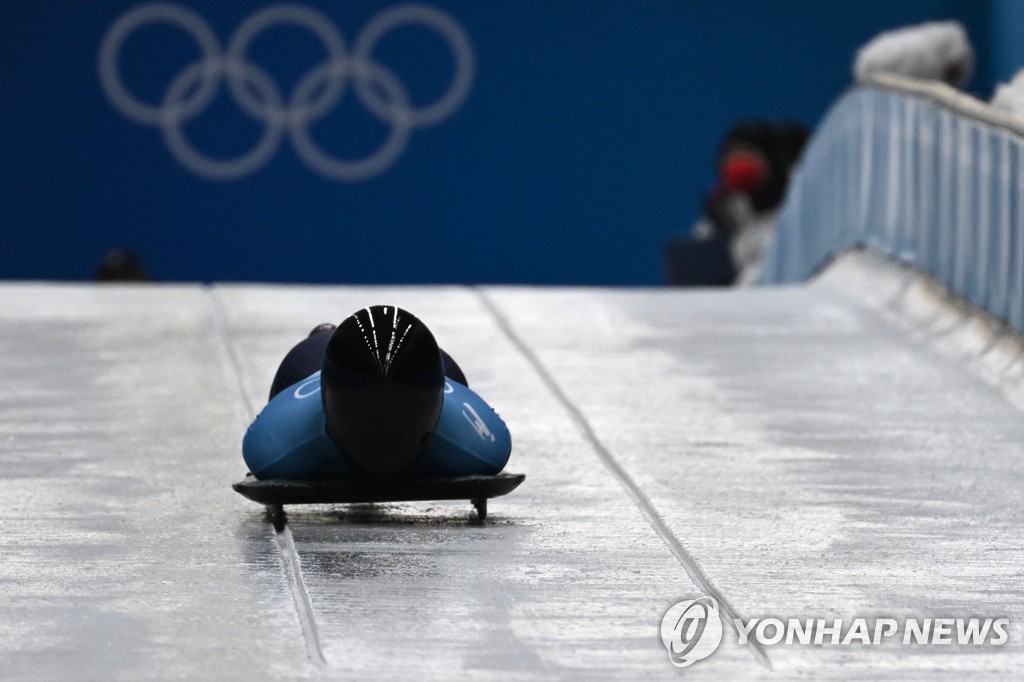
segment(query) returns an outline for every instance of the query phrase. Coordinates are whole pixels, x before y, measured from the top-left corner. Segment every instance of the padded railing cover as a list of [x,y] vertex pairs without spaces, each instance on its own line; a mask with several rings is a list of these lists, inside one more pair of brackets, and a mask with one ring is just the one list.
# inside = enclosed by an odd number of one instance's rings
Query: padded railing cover
[[834,254],[856,245],[865,245],[918,266],[961,295],[1024,332],[1024,118],[1001,112],[943,85],[886,77],[877,77],[848,92],[836,103],[819,126],[794,177],[780,217],[778,233],[767,256],[762,277],[764,284],[806,280]]

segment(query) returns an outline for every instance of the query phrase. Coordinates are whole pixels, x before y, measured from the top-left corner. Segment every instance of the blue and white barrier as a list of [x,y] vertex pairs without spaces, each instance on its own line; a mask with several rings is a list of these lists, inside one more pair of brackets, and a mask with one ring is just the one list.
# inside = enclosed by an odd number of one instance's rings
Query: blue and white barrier
[[877,77],[845,94],[827,114],[805,152],[781,213],[775,240],[767,255],[762,276],[764,284],[806,280],[831,256],[854,245],[863,244],[917,266],[968,299],[1024,332],[1024,118],[995,110],[946,86],[889,77]]

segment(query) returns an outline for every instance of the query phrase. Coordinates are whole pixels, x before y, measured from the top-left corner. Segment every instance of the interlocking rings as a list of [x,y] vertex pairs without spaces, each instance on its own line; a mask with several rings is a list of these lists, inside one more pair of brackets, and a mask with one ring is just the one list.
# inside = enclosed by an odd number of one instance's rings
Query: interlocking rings
[[[466,33],[454,19],[436,8],[414,4],[394,6],[371,19],[357,38],[349,56],[344,37],[328,17],[312,8],[291,4],[274,5],[254,13],[237,28],[223,52],[215,33],[201,16],[181,5],[154,2],[136,7],[118,18],[106,33],[99,52],[99,80],[111,103],[127,118],[141,125],[159,127],[172,156],[195,174],[214,180],[230,180],[250,175],[264,166],[276,153],[286,130],[299,157],[313,170],[338,181],[363,181],[389,169],[404,151],[413,129],[435,125],[452,115],[466,99],[474,78],[474,53]],[[379,41],[391,30],[414,23],[436,31],[448,44],[456,64],[451,84],[435,101],[415,108],[404,85],[392,71],[372,58]],[[145,25],[162,23],[173,25],[192,37],[202,56],[184,68],[170,82],[158,106],[141,101],[129,91],[121,77],[119,61],[122,48],[130,36]],[[233,159],[217,159],[198,152],[184,134],[183,125],[201,114],[216,96],[223,81],[243,113],[266,127],[253,149]],[[267,29],[284,24],[297,26],[310,32],[325,48],[328,58],[298,80],[287,103],[277,83],[264,69],[246,59],[249,47]],[[310,125],[328,115],[344,95],[350,80],[357,99],[372,115],[391,128],[382,145],[368,157],[354,160],[335,158],[320,148],[311,135]]]

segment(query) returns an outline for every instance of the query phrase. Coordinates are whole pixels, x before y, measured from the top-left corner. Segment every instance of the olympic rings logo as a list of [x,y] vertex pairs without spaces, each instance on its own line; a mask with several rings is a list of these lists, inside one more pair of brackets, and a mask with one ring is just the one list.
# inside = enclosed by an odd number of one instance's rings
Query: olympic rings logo
[[[414,129],[436,125],[453,114],[463,104],[472,84],[475,70],[473,49],[463,28],[446,13],[425,5],[411,4],[395,6],[373,17],[358,36],[349,55],[342,34],[327,16],[309,7],[292,4],[273,5],[255,13],[239,26],[223,51],[211,27],[194,11],[177,4],[155,3],[138,6],[118,18],[103,37],[98,62],[100,83],[109,100],[125,117],[141,125],[159,127],[171,156],[195,174],[214,180],[233,180],[259,171],[276,153],[286,130],[299,157],[314,171],[337,181],[363,181],[386,171],[401,156]],[[380,39],[395,28],[414,23],[436,31],[449,45],[455,65],[452,81],[447,90],[433,102],[413,108],[407,89],[392,71],[372,58]],[[119,62],[122,47],[131,35],[144,26],[161,23],[173,25],[188,34],[200,48],[201,58],[181,70],[169,83],[159,106],[144,102],[130,93],[121,76]],[[252,150],[232,159],[215,159],[196,150],[183,132],[183,125],[201,114],[216,96],[223,81],[243,113],[266,126]],[[248,48],[265,30],[282,24],[299,26],[313,35],[327,51],[327,59],[307,72],[296,84],[286,104],[280,88],[267,71],[247,59]],[[391,127],[385,140],[376,151],[361,159],[338,159],[323,151],[312,138],[310,125],[326,116],[344,96],[349,80],[360,103],[375,117]]]

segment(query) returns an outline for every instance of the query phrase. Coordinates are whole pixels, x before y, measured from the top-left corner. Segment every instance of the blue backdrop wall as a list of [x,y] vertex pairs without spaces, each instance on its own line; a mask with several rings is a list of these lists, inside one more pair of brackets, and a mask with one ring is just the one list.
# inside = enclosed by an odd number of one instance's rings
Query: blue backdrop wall
[[[851,59],[857,47],[881,30],[930,19],[959,18],[967,24],[981,61],[972,89],[987,97],[998,58],[988,40],[999,11],[1012,13],[1012,4],[943,0],[824,2],[820,0],[691,2],[429,0],[424,6],[391,2],[303,0],[298,6],[238,0],[176,2],[9,0],[0,3],[0,270],[2,278],[88,279],[105,250],[120,245],[139,251],[158,280],[330,282],[493,282],[654,285],[662,281],[661,249],[664,238],[689,226],[699,213],[700,196],[712,184],[714,147],[729,125],[743,117],[790,118],[812,125],[850,81]],[[1001,41],[1012,44],[1017,28],[1003,24]]]
[[1024,3],[1019,0],[991,0],[988,11],[988,39],[989,65],[992,79],[999,82],[1008,82],[1016,72],[1024,67]]

